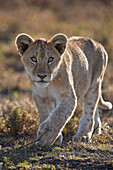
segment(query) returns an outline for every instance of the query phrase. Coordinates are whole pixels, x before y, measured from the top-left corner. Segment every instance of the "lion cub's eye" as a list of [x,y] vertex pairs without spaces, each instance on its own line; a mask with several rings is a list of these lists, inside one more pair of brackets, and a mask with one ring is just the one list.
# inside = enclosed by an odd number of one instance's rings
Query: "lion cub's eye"
[[54,59],[53,57],[49,57],[48,62],[48,64],[52,63]]
[[34,56],[30,58],[32,62],[37,63],[37,58]]

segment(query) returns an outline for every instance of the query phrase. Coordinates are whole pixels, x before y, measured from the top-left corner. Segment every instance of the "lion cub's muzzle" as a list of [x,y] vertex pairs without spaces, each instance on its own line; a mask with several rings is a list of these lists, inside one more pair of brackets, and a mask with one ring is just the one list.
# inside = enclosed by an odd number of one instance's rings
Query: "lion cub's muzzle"
[[50,77],[46,74],[37,74],[37,78],[36,76],[34,82],[36,86],[41,87],[45,87],[49,85]]
[[45,74],[37,74],[37,75],[43,82],[43,79],[47,77],[47,75]]

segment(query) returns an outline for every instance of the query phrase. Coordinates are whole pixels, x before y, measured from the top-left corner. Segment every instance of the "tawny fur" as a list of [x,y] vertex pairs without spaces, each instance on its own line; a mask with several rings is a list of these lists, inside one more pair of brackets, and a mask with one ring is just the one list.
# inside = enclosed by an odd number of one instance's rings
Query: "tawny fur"
[[[76,108],[78,102],[82,103],[84,107],[83,115],[80,120],[80,125],[77,132],[74,137],[74,140],[79,139],[82,137],[86,138],[90,140],[92,136],[94,130],[99,126],[99,133],[101,133],[101,122],[99,117],[98,106],[99,99],[103,103],[105,107],[111,109],[112,107],[112,103],[103,101],[102,96],[102,92],[101,88],[104,74],[107,65],[108,59],[107,53],[102,45],[89,38],[85,37],[72,37],[68,39],[65,35],[61,34],[57,34],[50,40],[41,39],[33,40],[29,35],[25,34],[20,34],[16,39],[16,45],[19,53],[20,53],[22,61],[28,74],[30,81],[34,97],[40,116],[41,123],[37,133],[37,138],[44,134],[38,143],[41,147],[53,145],[51,144],[55,143],[60,146],[62,142],[62,135],[61,133],[65,125],[72,116]],[[31,61],[33,56],[36,61]],[[43,133],[47,130],[46,134]]]

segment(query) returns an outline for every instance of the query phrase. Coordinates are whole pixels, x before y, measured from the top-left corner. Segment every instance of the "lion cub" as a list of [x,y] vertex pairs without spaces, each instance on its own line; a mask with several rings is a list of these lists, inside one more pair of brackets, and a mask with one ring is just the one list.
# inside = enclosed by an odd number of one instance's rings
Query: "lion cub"
[[90,141],[94,130],[98,127],[99,129],[99,133],[101,133],[101,122],[99,116],[98,105],[99,101],[103,104],[105,108],[111,109],[113,105],[109,102],[105,102],[102,97],[102,92],[101,88],[104,75],[108,60],[107,53],[102,45],[89,38],[85,37],[72,37],[68,39],[65,34],[58,34],[54,36],[51,40],[39,39],[33,40],[29,35],[25,34],[19,34],[16,39],[16,43],[17,49],[20,55],[25,68],[30,80],[34,98],[40,115],[40,119],[41,123],[37,133],[37,138],[41,138],[40,139],[37,144],[41,147],[49,146],[53,144],[60,145],[62,144],[62,131],[64,127],[73,115],[79,101],[84,106],[83,114],[80,120],[80,124],[77,132],[74,137],[74,140],[82,139],[84,138]]

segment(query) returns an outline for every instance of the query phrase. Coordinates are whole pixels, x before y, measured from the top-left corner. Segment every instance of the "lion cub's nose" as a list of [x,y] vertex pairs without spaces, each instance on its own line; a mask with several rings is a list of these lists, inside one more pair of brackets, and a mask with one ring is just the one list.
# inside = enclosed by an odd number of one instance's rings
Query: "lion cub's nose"
[[42,74],[38,74],[36,75],[42,79],[44,79],[47,75]]

